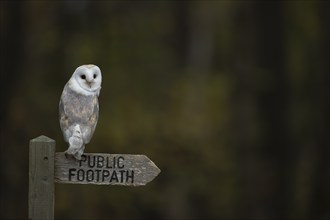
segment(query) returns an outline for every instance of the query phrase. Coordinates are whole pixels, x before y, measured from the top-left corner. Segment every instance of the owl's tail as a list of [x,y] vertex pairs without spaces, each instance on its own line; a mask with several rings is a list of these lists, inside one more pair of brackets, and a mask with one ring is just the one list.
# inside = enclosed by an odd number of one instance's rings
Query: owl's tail
[[85,147],[83,142],[81,130],[79,125],[76,125],[74,128],[73,134],[69,139],[69,147],[65,153],[66,154],[71,155],[76,158],[76,159],[81,160],[81,156],[83,153]]

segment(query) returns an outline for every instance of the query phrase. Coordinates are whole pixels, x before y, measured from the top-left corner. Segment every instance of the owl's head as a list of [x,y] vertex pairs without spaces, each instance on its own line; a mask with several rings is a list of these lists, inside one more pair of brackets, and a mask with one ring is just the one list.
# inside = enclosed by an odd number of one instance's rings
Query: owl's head
[[81,93],[85,95],[89,95],[96,94],[98,95],[101,88],[102,77],[101,72],[98,66],[91,64],[87,64],[89,65],[83,65],[78,67],[73,74],[70,80],[71,85],[70,85],[76,92]]

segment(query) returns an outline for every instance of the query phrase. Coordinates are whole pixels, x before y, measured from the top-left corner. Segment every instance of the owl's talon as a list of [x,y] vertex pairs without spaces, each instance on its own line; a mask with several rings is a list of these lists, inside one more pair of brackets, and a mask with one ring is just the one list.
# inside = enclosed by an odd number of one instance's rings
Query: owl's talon
[[69,154],[66,150],[64,153],[66,158],[69,159],[71,159],[75,157],[71,154]]
[[81,159],[81,155],[76,153],[74,156],[75,159],[80,161]]

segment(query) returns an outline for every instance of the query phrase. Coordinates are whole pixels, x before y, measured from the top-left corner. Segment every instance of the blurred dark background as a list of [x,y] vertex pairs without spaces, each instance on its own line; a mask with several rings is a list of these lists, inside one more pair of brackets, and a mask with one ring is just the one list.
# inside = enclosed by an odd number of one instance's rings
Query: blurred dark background
[[78,65],[93,63],[101,68],[103,79],[100,101],[100,119],[92,140],[85,152],[147,154],[163,171],[155,180],[144,187],[131,187],[84,185],[56,185],[55,219],[302,219],[330,219],[330,143],[329,92],[330,78],[329,57],[330,4],[325,1],[146,1],[83,1],[1,1],[1,152],[0,156],[1,184],[1,219],[26,219],[28,201],[28,152],[30,140],[43,134],[57,141],[57,152],[66,150],[58,120],[58,103],[63,87]]

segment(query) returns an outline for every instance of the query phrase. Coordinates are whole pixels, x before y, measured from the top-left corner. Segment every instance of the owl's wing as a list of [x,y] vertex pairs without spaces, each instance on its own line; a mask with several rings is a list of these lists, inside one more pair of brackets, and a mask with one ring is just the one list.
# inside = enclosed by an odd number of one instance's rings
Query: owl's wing
[[65,140],[67,143],[71,135],[70,136],[70,132],[69,127],[70,127],[69,123],[69,119],[68,115],[65,111],[65,109],[64,105],[65,101],[63,99],[65,98],[64,93],[63,93],[60,100],[59,105],[59,118],[60,126]]
[[90,114],[87,121],[86,122],[87,125],[85,138],[85,142],[88,143],[93,135],[94,132],[98,121],[99,115],[99,105],[97,96],[93,96],[92,100],[88,108],[90,113]]

